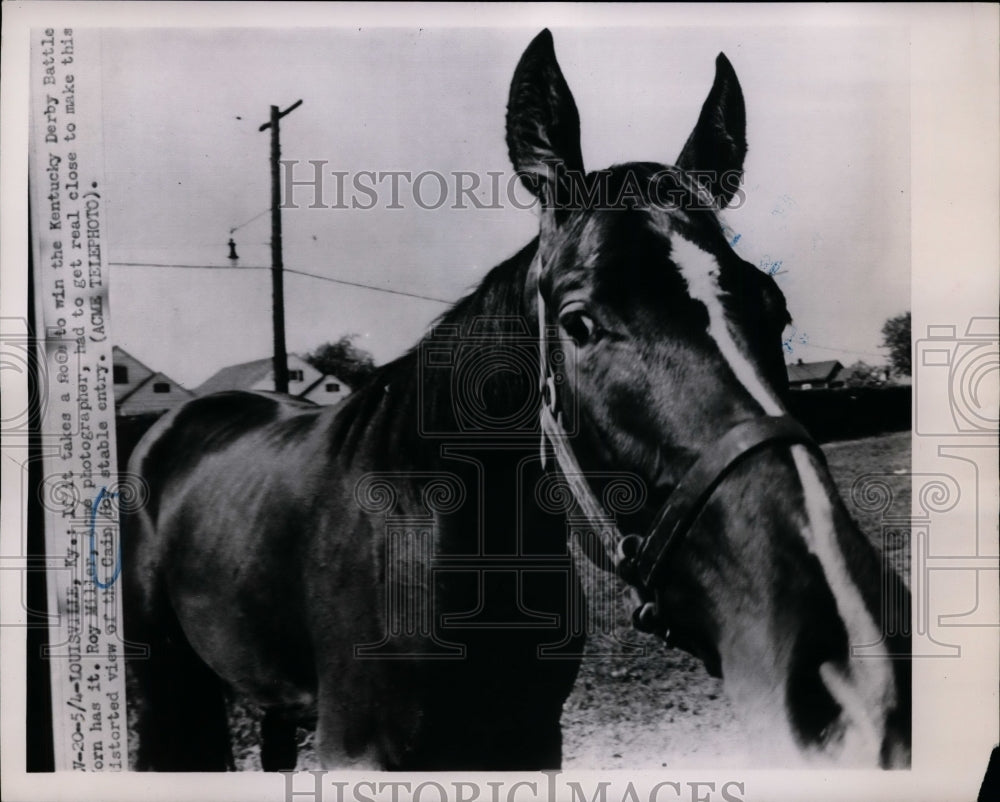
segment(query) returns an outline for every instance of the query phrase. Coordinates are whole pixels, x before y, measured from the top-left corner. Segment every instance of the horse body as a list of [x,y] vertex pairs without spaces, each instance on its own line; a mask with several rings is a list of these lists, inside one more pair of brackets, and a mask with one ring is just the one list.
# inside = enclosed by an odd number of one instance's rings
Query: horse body
[[[133,455],[131,471],[148,481],[151,501],[128,526],[127,571],[134,594],[128,601],[130,638],[151,644],[153,660],[135,662],[140,684],[153,689],[161,672],[169,705],[143,694],[149,716],[139,761],[145,768],[225,768],[223,738],[196,746],[201,758],[168,733],[169,722],[157,721],[156,706],[176,717],[185,673],[158,658],[178,647],[159,636],[165,617],[173,616],[191,649],[186,666],[202,659],[216,676],[282,718],[318,718],[319,749],[325,765],[374,765],[398,768],[520,768],[559,765],[561,707],[575,680],[578,659],[538,660],[538,648],[563,642],[570,651],[582,649],[582,637],[556,618],[580,591],[561,527],[551,514],[510,505],[526,467],[540,475],[536,435],[494,448],[471,442],[456,427],[450,382],[417,388],[419,349],[380,369],[370,382],[338,407],[316,408],[276,395],[224,393],[192,401],[156,425]],[[397,582],[386,578],[386,514],[430,529],[430,549],[409,555]],[[431,631],[403,630],[365,660],[354,649],[380,644],[400,606],[424,613],[431,602],[436,622],[488,606],[487,614],[448,626],[444,646]],[[498,269],[466,306],[493,305],[493,293],[512,285],[506,274],[527,270],[529,249]],[[529,568],[533,553],[543,560],[533,574],[486,570],[490,557],[518,556]],[[435,511],[425,490],[443,476],[462,498]],[[421,400],[432,417],[423,417],[424,429],[455,434],[427,442],[413,426]],[[187,722],[205,717],[205,700],[194,692]],[[454,571],[435,570],[436,563],[452,554],[460,561]],[[387,610],[386,582],[403,597]],[[450,319],[490,320],[459,309]],[[365,491],[364,478],[392,477]],[[368,492],[376,501],[365,510],[357,494]],[[380,508],[380,492],[392,496],[392,508]],[[491,401],[492,414],[503,415],[502,399]],[[491,504],[477,489],[489,480]],[[467,330],[449,344],[454,349],[466,341]],[[203,683],[205,673],[196,671],[192,682]]]
[[[222,769],[230,762],[221,688],[228,683],[265,707],[263,767],[294,766],[291,720],[316,717],[321,764],[409,769],[540,769],[560,766],[560,711],[576,677],[584,639],[580,585],[566,544],[568,507],[550,504],[538,490],[554,468],[540,454],[538,409],[556,412],[543,427],[567,476],[565,440],[586,476],[572,491],[582,509],[602,470],[623,472],[642,483],[645,502],[619,515],[620,528],[654,533],[707,454],[764,421],[765,435],[723,461],[682,531],[642,582],[624,559],[594,555],[640,589],[649,628],[702,658],[761,733],[776,762],[820,760],[857,765],[906,765],[909,745],[908,594],[849,517],[815,448],[783,424],[785,379],[779,336],[790,317],[775,282],[732,252],[714,212],[733,196],[746,150],[742,93],[724,56],[700,120],[674,167],[636,162],[585,175],[580,154],[578,117],[545,31],[529,46],[515,72],[508,111],[508,140],[513,164],[542,205],[539,238],[490,272],[478,289],[450,310],[417,348],[385,367],[338,407],[319,409],[273,395],[230,393],[194,400],[155,426],[134,453],[129,469],[148,483],[149,503],[126,523],[126,621],[130,640],[150,644],[150,659],[131,661],[138,695],[139,768]],[[884,595],[903,600],[892,620],[882,621]]]

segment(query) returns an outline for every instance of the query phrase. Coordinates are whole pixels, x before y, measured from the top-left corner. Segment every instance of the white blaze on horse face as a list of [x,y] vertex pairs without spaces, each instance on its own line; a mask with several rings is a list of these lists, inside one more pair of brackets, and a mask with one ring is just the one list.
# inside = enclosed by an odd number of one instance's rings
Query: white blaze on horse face
[[[801,529],[808,549],[818,558],[848,635],[848,646],[869,646],[868,657],[850,660],[844,671],[830,663],[820,666],[820,675],[830,694],[841,708],[839,758],[846,762],[877,765],[887,712],[895,702],[891,665],[882,642],[881,632],[853,580],[838,542],[831,501],[807,447],[796,444],[791,450],[803,491],[806,525]],[[703,303],[709,314],[709,333],[735,377],[767,415],[784,415],[786,411],[774,392],[760,377],[756,369],[734,340],[721,298],[722,291],[718,282],[719,265],[715,257],[682,237],[674,236],[671,240],[673,261],[686,281],[691,297]]]
[[688,286],[689,294],[705,306],[709,315],[709,332],[736,378],[768,415],[777,416],[785,414],[785,410],[774,393],[760,378],[756,370],[736,343],[729,328],[718,282],[719,266],[715,257],[684,238],[676,236],[671,239],[671,257]]
[[803,488],[808,523],[803,532],[808,548],[819,558],[848,635],[848,648],[867,646],[866,657],[852,659],[843,670],[829,662],[820,667],[820,676],[831,695],[842,709],[841,722],[844,728],[840,742],[843,762],[878,764],[888,711],[896,704],[894,681],[890,661],[879,626],[869,611],[850,573],[843,554],[838,545],[831,502],[814,462],[804,446],[793,446],[792,453]]

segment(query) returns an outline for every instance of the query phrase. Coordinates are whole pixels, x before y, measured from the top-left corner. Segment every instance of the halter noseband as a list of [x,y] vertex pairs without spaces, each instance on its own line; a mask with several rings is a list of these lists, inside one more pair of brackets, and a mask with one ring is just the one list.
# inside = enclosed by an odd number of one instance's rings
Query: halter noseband
[[[616,574],[638,591],[642,604],[633,612],[633,624],[638,629],[666,637],[667,629],[657,602],[656,585],[663,577],[669,556],[692,525],[714,490],[736,464],[765,445],[777,443],[805,445],[825,462],[822,452],[806,430],[790,416],[762,416],[736,424],[699,456],[667,498],[645,537],[634,534],[623,536],[615,526],[605,523],[611,519],[593,493],[569,445],[558,406],[555,379],[548,367],[544,300],[539,287],[537,294],[539,334],[541,408],[540,413],[542,466],[546,466],[546,439],[551,444],[561,471],[572,491],[576,503],[591,522],[597,522],[604,554],[587,554],[595,563],[613,566]],[[540,267],[540,256],[536,255],[533,270]]]

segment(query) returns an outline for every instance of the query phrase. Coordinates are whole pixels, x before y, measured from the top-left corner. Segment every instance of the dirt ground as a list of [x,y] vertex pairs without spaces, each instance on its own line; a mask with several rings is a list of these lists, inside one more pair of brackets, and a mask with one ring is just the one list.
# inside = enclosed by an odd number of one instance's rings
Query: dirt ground
[[[589,639],[578,679],[563,711],[564,756],[563,768],[574,770],[721,767],[746,767],[750,760],[741,723],[723,692],[721,680],[709,676],[699,661],[631,628],[624,586],[617,589],[623,599],[613,614],[591,609],[596,634]],[[881,514],[852,501],[852,488],[863,475],[878,474],[891,497],[892,510],[908,513],[910,501],[910,436],[909,432],[823,445],[832,473],[852,515],[880,548],[883,538]],[[259,719],[254,709],[234,702],[230,714],[238,770],[260,770],[256,734]],[[908,532],[886,532],[887,552],[898,571],[908,576]],[[300,728],[299,770],[317,768],[311,732]],[[613,622],[601,621],[602,615],[614,617]]]

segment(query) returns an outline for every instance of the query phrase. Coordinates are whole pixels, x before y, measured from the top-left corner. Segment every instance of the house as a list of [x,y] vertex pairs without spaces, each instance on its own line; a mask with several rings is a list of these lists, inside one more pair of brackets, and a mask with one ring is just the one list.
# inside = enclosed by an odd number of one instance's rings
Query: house
[[114,346],[112,351],[113,361],[113,389],[117,416],[122,417],[166,412],[193,398],[194,394],[161,372],[155,371],[118,346]]
[[[323,405],[335,404],[351,392],[351,388],[336,377],[324,375],[298,355],[290,353],[287,357],[289,380],[289,394]],[[222,368],[197,388],[194,393],[199,396],[215,392],[231,390],[274,391],[273,359],[268,357]]]
[[838,387],[843,386],[843,382],[838,378],[844,366],[838,361],[833,360],[805,363],[800,359],[795,363],[786,365],[790,389],[806,390]]
[[329,405],[334,404],[351,392],[350,388],[334,377],[325,375],[299,396],[320,405]]

